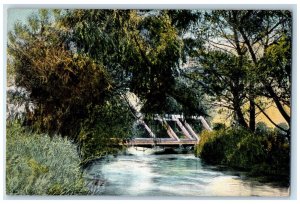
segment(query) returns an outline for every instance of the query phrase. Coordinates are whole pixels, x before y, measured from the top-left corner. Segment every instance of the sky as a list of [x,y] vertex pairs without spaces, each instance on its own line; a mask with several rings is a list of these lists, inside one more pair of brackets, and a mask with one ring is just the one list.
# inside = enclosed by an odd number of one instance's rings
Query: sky
[[8,9],[7,22],[7,30],[10,31],[13,29],[15,23],[19,21],[19,22],[24,23],[25,23],[28,17],[38,11],[36,10],[38,9],[27,9],[21,8],[23,9]]

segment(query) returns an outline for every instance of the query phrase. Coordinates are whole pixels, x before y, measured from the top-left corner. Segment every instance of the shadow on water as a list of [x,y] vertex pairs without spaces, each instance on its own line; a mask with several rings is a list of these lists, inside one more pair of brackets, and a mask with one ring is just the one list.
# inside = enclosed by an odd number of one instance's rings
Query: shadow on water
[[203,168],[209,170],[219,172],[221,172],[226,175],[236,176],[245,181],[249,181],[263,184],[267,184],[276,187],[281,187],[288,188],[290,185],[290,179],[287,177],[283,176],[265,175],[257,175],[253,174],[250,172],[243,169],[233,168],[223,165],[212,165],[206,164],[202,162],[204,166]]

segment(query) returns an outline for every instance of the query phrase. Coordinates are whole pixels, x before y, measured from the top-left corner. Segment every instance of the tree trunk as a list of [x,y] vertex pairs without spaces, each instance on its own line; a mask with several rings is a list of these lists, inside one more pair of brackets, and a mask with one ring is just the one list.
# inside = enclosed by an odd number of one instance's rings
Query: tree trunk
[[[237,120],[240,125],[248,129],[249,127],[246,122],[240,106],[239,90],[238,89],[240,88],[238,84],[239,84],[239,82],[238,78],[234,81],[236,81],[237,87],[234,88],[237,89],[232,91],[234,99],[234,110],[237,117]],[[238,35],[236,26],[233,26],[234,36],[234,40],[239,58],[238,63],[239,68],[242,68],[243,66],[243,54],[241,49],[239,40],[238,39]],[[237,21],[236,16],[236,15],[233,11],[233,17],[235,21]]]
[[246,122],[240,106],[239,99],[238,97],[234,96],[233,103],[234,110],[238,124],[247,129],[248,129],[248,126]]
[[283,106],[280,102],[279,98],[278,97],[271,86],[269,85],[265,85],[266,88],[268,92],[272,98],[276,105],[279,111],[290,127],[290,117],[286,112],[283,107]]
[[250,104],[249,111],[249,129],[254,132],[255,130],[255,104],[254,100],[255,98],[253,94],[253,85],[251,81],[250,84],[251,82],[250,87],[249,100]]
[[[255,106],[254,99],[255,99],[253,91],[254,91],[254,86],[252,81],[250,82],[249,93],[249,100],[250,104],[249,111],[249,128],[251,131],[255,131]],[[243,28],[239,27],[239,30],[243,38],[244,39],[250,53],[252,59],[255,65],[257,65],[257,61],[256,56],[253,50],[249,41],[249,40],[245,34],[243,30]]]

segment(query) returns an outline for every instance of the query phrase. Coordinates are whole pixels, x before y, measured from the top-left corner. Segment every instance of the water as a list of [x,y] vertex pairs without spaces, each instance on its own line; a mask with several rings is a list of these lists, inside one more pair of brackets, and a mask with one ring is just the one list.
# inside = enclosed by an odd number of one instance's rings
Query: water
[[200,159],[191,154],[176,154],[154,155],[142,155],[123,155],[112,158],[94,162],[87,170],[89,177],[89,188],[97,195],[122,196],[273,196],[288,196],[289,192],[288,188],[263,183],[245,178],[239,172],[225,171],[220,171],[213,167],[202,164]]

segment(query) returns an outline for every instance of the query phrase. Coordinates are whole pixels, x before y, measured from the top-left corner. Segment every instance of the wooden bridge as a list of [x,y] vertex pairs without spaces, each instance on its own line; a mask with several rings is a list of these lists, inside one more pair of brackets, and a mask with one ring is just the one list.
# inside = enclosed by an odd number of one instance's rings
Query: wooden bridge
[[174,140],[170,138],[136,138],[132,140],[131,140],[125,144],[128,146],[147,147],[161,146],[166,147],[171,147],[180,146],[184,147],[189,146],[193,146],[197,144],[197,140],[185,139],[178,140]]
[[[157,146],[170,147],[183,146],[181,147],[193,146],[198,143],[200,139],[197,133],[193,129],[190,124],[183,120],[183,116],[177,115],[166,115],[163,117],[159,115],[155,115],[154,119],[160,122],[162,126],[166,128],[167,133],[169,137],[167,138],[158,138],[149,127],[141,117],[137,122],[142,125],[150,136],[150,138],[135,138],[126,142],[125,145],[129,146],[144,147],[152,147]],[[168,123],[168,121],[175,121],[177,126],[179,127],[181,132],[184,136],[184,138],[179,138],[175,132]],[[201,116],[197,117],[192,117],[192,119],[199,120],[204,128],[204,129],[211,130],[210,126],[208,124],[205,119]]]
[[[170,115],[166,114],[164,115],[160,115],[156,114],[153,119],[154,120],[159,121],[160,125],[162,125],[167,132],[166,138],[160,138],[156,135],[154,133],[151,129],[146,123],[143,115],[138,108],[139,100],[133,93],[128,93],[123,96],[126,101],[133,111],[133,115],[137,120],[137,124],[142,125],[146,131],[148,138],[134,138],[130,140],[123,143],[128,146],[143,147],[152,147],[156,146],[171,147],[177,146],[182,147],[193,146],[198,143],[200,139],[199,136],[199,131],[197,134],[192,127],[182,115]],[[202,116],[194,116],[188,118],[190,119],[197,120],[205,129],[210,131],[212,130],[209,125],[206,121]],[[169,124],[168,121],[176,122],[175,123],[179,130],[180,128],[180,133],[182,137],[178,137],[178,136]]]

